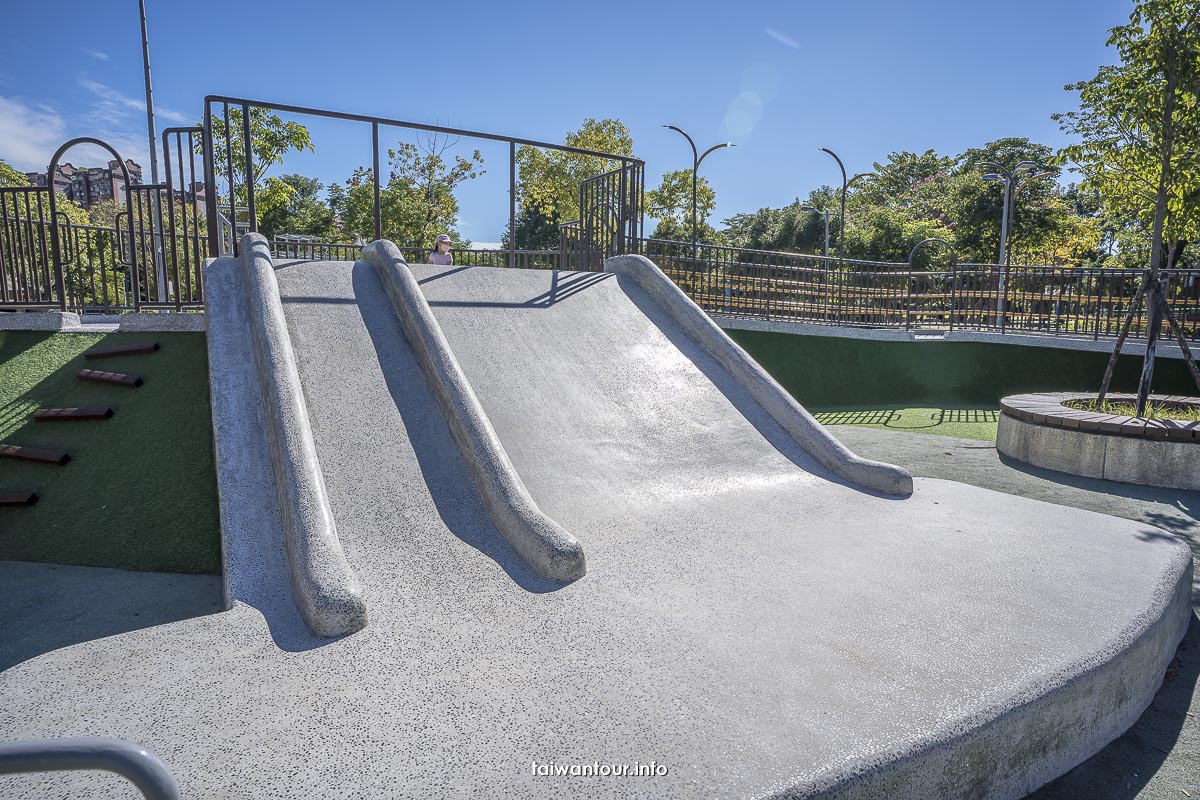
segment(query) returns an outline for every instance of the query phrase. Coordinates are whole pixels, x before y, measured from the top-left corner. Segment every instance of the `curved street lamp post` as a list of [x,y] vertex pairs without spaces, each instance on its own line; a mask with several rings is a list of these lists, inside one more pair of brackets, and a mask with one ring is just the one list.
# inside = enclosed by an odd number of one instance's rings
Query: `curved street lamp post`
[[718,144],[711,147],[702,154],[698,154],[698,150],[692,137],[679,127],[672,125],[661,126],[676,131],[685,137],[692,149],[693,155],[693,170],[691,216],[691,241],[694,252],[697,245],[697,186],[699,166],[708,155],[719,149],[737,146],[733,143],[727,142]]
[[998,278],[995,325],[1001,327],[1005,304],[1006,273],[1009,260],[1008,241],[1010,225],[1015,199],[1020,190],[1032,180],[1054,174],[1049,170],[1044,169],[1032,175],[1027,174],[1040,166],[1035,161],[1025,160],[1016,164],[1011,170],[996,162],[982,162],[981,166],[997,170],[982,176],[984,181],[1001,183],[1003,191],[999,254],[997,258]]

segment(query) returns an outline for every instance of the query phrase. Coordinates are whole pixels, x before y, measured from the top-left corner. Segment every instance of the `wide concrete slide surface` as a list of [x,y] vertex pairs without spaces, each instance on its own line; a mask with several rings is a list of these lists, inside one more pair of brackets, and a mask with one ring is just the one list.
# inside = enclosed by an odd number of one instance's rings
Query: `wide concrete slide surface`
[[[587,575],[565,585],[540,578],[496,529],[372,265],[298,261],[274,267],[337,534],[372,616],[366,629],[334,641],[311,636],[290,603],[278,529],[244,522],[245,558],[232,611],[63,647],[0,672],[0,738],[118,736],[149,747],[171,767],[188,797],[813,797],[1018,797],[1077,763],[1133,722],[1151,698],[1186,624],[1191,556],[1176,539],[1149,526],[937,480],[917,479],[911,498],[895,499],[857,489],[821,468],[643,293],[621,276],[444,267],[412,267],[440,328],[513,465],[537,505],[577,539],[587,554]],[[0,777],[0,797],[134,797],[108,775],[84,774]],[[536,773],[550,766],[649,764],[668,768],[660,777],[550,777]],[[254,420],[250,375],[213,382]],[[262,467],[242,473],[244,483],[274,497]],[[245,321],[212,319],[232,342]],[[271,577],[254,596],[252,571],[260,562]]]

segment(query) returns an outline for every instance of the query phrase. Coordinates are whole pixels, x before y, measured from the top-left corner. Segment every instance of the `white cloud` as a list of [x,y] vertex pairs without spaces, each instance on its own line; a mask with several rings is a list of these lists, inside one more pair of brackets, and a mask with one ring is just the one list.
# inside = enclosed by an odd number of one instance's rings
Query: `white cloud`
[[769,27],[765,27],[764,31],[768,37],[789,48],[799,50],[800,46],[798,42],[783,33]]
[[472,249],[481,250],[500,250],[502,246],[500,242],[472,242],[471,247]]
[[[148,138],[135,132],[105,130],[100,132],[86,122],[82,125],[69,123],[58,111],[47,105],[29,103],[18,98],[0,96],[0,157],[21,171],[45,171],[54,152],[73,136],[91,136],[101,139],[116,149],[122,158],[129,158],[145,167],[149,164]],[[89,144],[81,144],[64,153],[63,160],[79,165],[93,166],[106,165],[112,156],[105,149]]]
[[[101,100],[94,112],[98,121],[111,125],[120,123],[129,112],[136,111],[144,115],[146,108],[144,100],[130,97],[114,89],[96,81],[81,77],[78,82],[80,86],[96,94]],[[155,110],[156,119],[160,118],[182,124],[188,124],[194,120],[188,115],[159,106]]]
[[66,125],[61,115],[45,106],[30,106],[17,99],[0,96],[0,157],[16,168],[25,171],[40,170],[44,171],[55,149],[66,140]]
[[93,57],[101,61],[109,61],[111,57],[106,53],[101,51],[88,49],[83,49],[84,53]]

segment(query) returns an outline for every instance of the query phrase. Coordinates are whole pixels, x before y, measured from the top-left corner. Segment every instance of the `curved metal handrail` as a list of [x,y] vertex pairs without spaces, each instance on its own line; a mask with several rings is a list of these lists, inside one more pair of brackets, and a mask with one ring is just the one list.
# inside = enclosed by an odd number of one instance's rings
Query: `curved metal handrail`
[[180,796],[178,785],[172,773],[158,757],[148,750],[131,742],[119,739],[84,738],[73,739],[0,743],[0,774],[77,770],[103,770],[118,774],[132,782],[148,800],[177,800]]

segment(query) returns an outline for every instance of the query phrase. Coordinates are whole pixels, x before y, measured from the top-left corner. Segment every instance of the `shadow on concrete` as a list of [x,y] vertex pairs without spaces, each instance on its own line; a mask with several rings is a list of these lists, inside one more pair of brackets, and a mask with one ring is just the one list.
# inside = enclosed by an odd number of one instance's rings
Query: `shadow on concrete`
[[[600,282],[614,277],[612,273],[563,272],[556,270],[551,270],[551,287],[546,291],[520,303],[510,302],[449,301],[429,301],[430,307],[479,307],[502,308],[547,308]],[[459,267],[421,279],[417,282],[423,284],[469,268]]]
[[906,498],[888,495],[866,489],[837,475],[823,466],[777,424],[728,372],[713,360],[692,338],[682,331],[669,314],[631,279],[623,275],[617,275],[619,285],[628,298],[671,343],[690,361],[694,364],[726,399],[755,429],[771,446],[800,469],[826,480],[864,494],[890,500],[902,500]]
[[220,612],[223,608],[221,578],[214,576],[199,576],[8,561],[0,561],[0,642],[0,671],[41,655],[79,643]]
[[1144,501],[1162,503],[1175,507],[1194,520],[1200,520],[1200,502],[1195,502],[1200,493],[1185,490],[1154,487],[1079,476],[1034,466],[1010,457],[997,451],[1000,462],[1006,466],[1028,475],[1061,484],[1091,491]]
[[565,586],[539,576],[515,550],[493,525],[439,405],[402,330],[399,320],[372,265],[358,261],[353,268],[352,278],[363,321],[368,331],[390,394],[395,402],[432,499],[445,526],[458,538],[495,562],[522,588],[533,593],[552,592]]
[[[1076,800],[1083,797],[1092,800],[1133,800],[1158,772],[1178,741],[1185,726],[1194,730],[1200,723],[1188,714],[1200,673],[1200,620],[1194,611],[1188,630],[1165,674],[1163,683],[1149,707],[1128,731],[1091,758],[1029,796],[1027,800]],[[1186,797],[1195,786],[1191,784],[1182,787],[1162,786],[1169,791],[1156,796]],[[1163,776],[1163,784],[1170,784],[1174,776]]]

